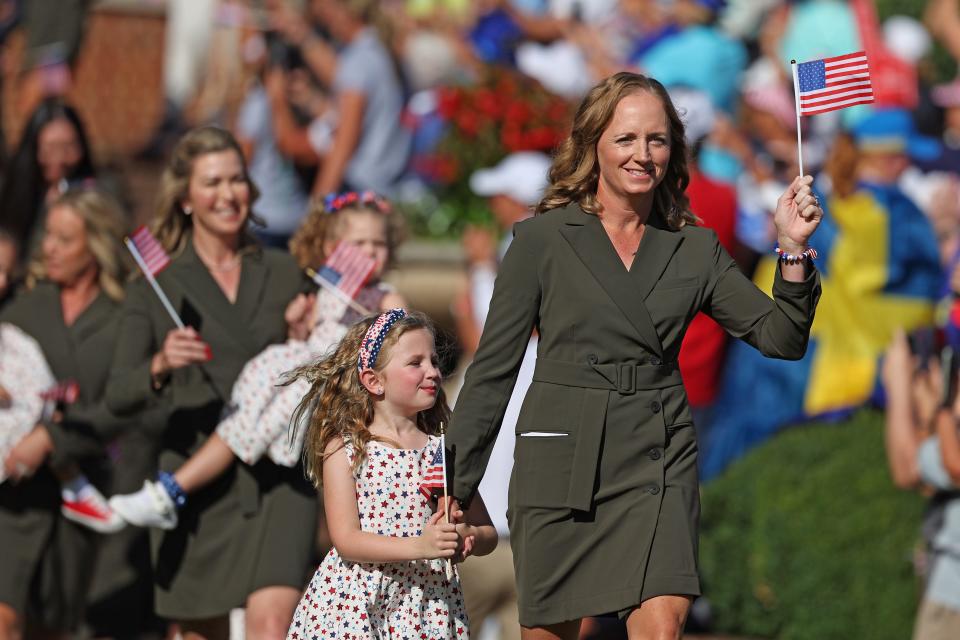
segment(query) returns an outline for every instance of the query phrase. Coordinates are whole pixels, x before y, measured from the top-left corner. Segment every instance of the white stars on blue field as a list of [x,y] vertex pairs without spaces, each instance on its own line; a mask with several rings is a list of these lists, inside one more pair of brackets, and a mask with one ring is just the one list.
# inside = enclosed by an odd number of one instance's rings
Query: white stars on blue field
[[798,74],[799,88],[801,92],[812,91],[825,88],[826,84],[825,71],[825,64],[823,60],[818,60],[809,62],[798,64]]

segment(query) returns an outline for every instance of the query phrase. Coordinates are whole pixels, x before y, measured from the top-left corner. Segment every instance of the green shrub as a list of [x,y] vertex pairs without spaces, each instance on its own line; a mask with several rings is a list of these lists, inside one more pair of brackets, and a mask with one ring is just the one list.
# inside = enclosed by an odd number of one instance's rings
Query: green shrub
[[726,473],[704,487],[703,500],[701,559],[705,593],[711,602],[718,631],[786,640],[820,640],[861,638],[901,640],[910,636],[918,595],[918,587],[910,559],[918,540],[924,499],[893,487],[886,465],[883,441],[883,415],[865,410],[842,424],[819,424],[788,429],[731,466]]

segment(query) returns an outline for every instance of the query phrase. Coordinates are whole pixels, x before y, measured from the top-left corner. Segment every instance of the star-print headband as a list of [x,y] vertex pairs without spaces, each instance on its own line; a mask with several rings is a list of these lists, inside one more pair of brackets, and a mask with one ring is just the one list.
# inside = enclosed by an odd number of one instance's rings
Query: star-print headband
[[381,214],[388,214],[392,212],[392,207],[386,199],[371,191],[358,192],[330,193],[324,199],[324,211],[328,214],[336,213],[344,208],[354,204],[369,205],[375,207]]
[[406,316],[406,312],[401,308],[394,308],[380,314],[367,331],[360,347],[358,359],[358,371],[362,372],[365,368],[373,368],[382,347],[383,341],[389,331],[394,324]]

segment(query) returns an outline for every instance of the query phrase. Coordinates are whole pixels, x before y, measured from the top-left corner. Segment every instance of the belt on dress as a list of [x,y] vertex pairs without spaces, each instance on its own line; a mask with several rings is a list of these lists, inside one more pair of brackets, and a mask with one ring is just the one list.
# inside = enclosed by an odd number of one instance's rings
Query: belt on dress
[[576,442],[571,469],[570,483],[566,503],[571,509],[589,511],[592,506],[593,496],[608,401],[611,392],[629,396],[639,390],[650,390],[682,385],[682,380],[677,363],[647,364],[621,363],[579,363],[537,358],[533,381],[576,387],[584,389],[584,402],[577,431]]

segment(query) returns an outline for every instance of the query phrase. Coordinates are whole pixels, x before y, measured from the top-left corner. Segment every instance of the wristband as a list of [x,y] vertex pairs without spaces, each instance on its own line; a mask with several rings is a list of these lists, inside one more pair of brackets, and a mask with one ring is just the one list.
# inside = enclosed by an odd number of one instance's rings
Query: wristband
[[816,250],[811,247],[796,255],[790,254],[783,251],[780,247],[776,247],[775,251],[779,257],[780,262],[788,264],[797,264],[805,260],[812,260],[818,257]]
[[178,511],[184,507],[187,501],[187,495],[183,489],[171,473],[162,471],[158,473],[158,480],[173,502]]

